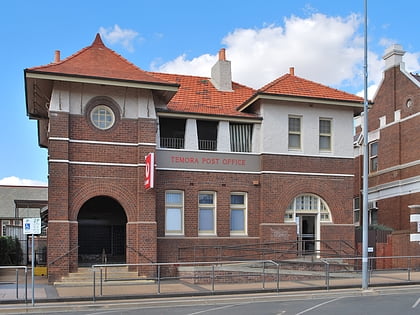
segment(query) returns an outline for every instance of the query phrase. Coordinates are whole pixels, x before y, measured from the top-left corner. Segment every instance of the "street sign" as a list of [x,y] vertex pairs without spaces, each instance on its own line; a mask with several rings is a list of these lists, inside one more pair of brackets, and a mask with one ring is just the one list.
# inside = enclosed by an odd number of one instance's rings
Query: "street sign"
[[24,234],[41,234],[41,218],[24,218],[23,221],[23,225],[24,229],[23,230]]

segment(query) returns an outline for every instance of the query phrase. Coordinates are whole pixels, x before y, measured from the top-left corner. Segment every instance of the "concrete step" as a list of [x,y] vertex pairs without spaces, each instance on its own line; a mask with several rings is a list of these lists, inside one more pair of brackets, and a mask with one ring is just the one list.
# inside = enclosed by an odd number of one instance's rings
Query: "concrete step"
[[[148,280],[143,277],[138,275],[137,271],[128,271],[128,267],[107,267],[102,269],[102,279],[103,283],[111,284],[123,284],[123,282],[133,283],[136,282],[144,282]],[[62,277],[60,281],[53,282],[55,286],[62,286],[93,285],[93,268],[78,268],[78,272],[70,273],[68,276]],[[95,269],[95,281],[99,283],[101,279],[101,269]]]

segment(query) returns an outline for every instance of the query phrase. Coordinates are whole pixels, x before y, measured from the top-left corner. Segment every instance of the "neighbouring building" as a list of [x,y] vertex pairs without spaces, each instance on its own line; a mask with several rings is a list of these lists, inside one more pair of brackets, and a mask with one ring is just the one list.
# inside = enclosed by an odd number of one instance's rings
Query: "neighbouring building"
[[[368,149],[369,153],[368,204],[368,222],[373,227],[377,227],[381,230],[389,228],[393,230],[390,238],[380,241],[388,244],[387,249],[380,249],[379,245],[374,245],[374,238],[369,246],[377,246],[375,256],[395,256],[420,255],[419,241],[410,242],[410,227],[413,223],[410,217],[413,208],[420,205],[420,81],[420,75],[406,71],[402,59],[405,53],[400,45],[393,45],[387,49],[383,58],[386,62],[382,80],[374,97],[368,116]],[[362,175],[363,171],[361,142],[363,143],[362,135],[363,115],[356,120],[356,127],[360,136],[356,144],[356,165],[355,204],[355,223],[360,225],[362,218]],[[374,234],[370,235],[375,238]]]
[[261,246],[284,246],[283,253],[322,255],[323,251],[339,252],[354,245],[353,209],[352,204],[354,176],[353,139],[353,117],[363,109],[363,100],[359,97],[296,76],[293,68],[286,74],[257,90],[231,81],[231,65],[222,49],[209,77],[169,74],[143,71],[105,46],[98,34],[91,45],[64,59],[56,52],[55,60],[47,65],[25,69],[27,112],[30,118],[38,120],[39,145],[48,149],[49,180],[48,271],[51,281],[76,270],[81,265],[96,262],[106,255],[109,261],[128,263],[167,262],[235,257],[244,259],[261,258],[262,253],[249,250]]
[[[42,249],[45,245],[45,231],[48,213],[48,188],[44,186],[20,186],[0,185],[0,236],[10,236],[19,240],[23,253],[23,259],[22,263],[26,264],[29,260],[29,246],[28,237],[24,234],[23,227],[23,218],[41,218],[43,223],[42,235],[36,237],[36,249]],[[41,263],[45,263],[41,255],[37,262]]]

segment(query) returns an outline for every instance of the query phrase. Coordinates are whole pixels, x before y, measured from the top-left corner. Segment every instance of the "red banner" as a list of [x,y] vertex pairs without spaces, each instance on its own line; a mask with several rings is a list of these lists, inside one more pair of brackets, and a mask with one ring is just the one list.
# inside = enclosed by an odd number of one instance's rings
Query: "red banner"
[[154,187],[154,153],[149,153],[145,158],[145,177],[144,186],[146,190]]

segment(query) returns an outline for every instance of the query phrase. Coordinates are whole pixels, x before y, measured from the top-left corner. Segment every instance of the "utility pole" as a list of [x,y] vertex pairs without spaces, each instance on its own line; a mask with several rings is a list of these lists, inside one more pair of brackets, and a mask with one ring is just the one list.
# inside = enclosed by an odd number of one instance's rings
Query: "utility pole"
[[364,0],[364,101],[363,124],[363,198],[362,228],[362,289],[368,289],[368,223],[368,186],[369,164],[369,151],[368,144],[369,146],[368,131],[368,86],[367,45],[367,0]]

